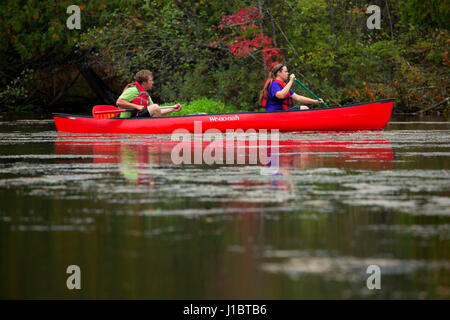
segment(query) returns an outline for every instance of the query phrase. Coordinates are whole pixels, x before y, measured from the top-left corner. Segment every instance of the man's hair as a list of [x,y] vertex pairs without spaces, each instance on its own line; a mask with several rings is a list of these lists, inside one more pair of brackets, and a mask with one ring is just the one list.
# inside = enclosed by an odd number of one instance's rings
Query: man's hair
[[135,78],[136,81],[141,84],[144,82],[148,81],[149,77],[152,76],[153,76],[151,71],[147,70],[140,70],[140,71],[136,73]]

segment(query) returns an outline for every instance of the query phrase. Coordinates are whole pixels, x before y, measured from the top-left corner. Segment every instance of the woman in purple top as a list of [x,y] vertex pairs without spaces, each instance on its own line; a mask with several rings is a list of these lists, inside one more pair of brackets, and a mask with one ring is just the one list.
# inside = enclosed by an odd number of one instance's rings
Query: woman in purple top
[[[280,111],[292,107],[292,100],[298,103],[309,104],[318,104],[323,102],[322,98],[320,101],[311,99],[297,94],[292,91],[291,87],[295,79],[295,74],[290,75],[286,66],[282,64],[276,64],[269,74],[260,98],[262,104],[266,109],[266,111]],[[300,106],[300,110],[304,110],[309,109],[308,106]],[[289,81],[287,81],[289,77]]]

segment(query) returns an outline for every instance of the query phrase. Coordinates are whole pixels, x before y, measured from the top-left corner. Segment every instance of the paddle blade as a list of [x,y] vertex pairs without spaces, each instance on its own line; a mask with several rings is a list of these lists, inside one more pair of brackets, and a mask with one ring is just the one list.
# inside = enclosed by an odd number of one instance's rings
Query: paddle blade
[[93,107],[92,113],[94,118],[101,119],[108,119],[116,116],[122,112],[123,112],[127,110],[117,108],[117,107],[109,105],[97,105]]

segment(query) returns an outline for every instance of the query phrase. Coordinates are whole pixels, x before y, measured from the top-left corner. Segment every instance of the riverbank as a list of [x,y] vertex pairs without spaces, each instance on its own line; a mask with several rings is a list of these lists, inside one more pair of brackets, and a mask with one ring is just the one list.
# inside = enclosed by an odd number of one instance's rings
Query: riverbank
[[[69,109],[68,104],[76,102],[80,105],[114,104],[126,84],[135,81],[134,76],[140,68],[153,71],[154,83],[151,94],[154,101],[161,103],[177,100],[191,102],[205,97],[234,106],[240,110],[257,111],[260,92],[274,63],[282,62],[314,93],[332,105],[396,98],[396,112],[409,114],[424,111],[448,115],[450,66],[448,47],[450,40],[448,29],[449,11],[444,2],[431,0],[389,1],[326,1],[292,0],[261,2],[260,6],[247,7],[249,2],[197,1],[155,1],[138,8],[132,2],[119,5],[116,1],[108,0],[103,4],[90,3],[79,7],[83,20],[82,29],[70,30],[63,14],[70,4],[62,0],[56,5],[35,1],[29,6],[33,14],[22,15],[23,6],[12,2],[0,7],[0,20],[4,25],[0,50],[0,68],[3,74],[0,80],[0,105],[10,105],[12,113],[38,105],[47,113]],[[300,95],[309,95],[297,83],[292,89]],[[295,12],[287,20],[286,12]]]
[[[60,107],[50,111],[39,107],[30,107],[25,110],[14,111],[10,109],[7,111],[0,112],[0,119],[7,119],[11,120],[16,119],[50,119],[52,113],[66,113],[80,115],[91,115],[93,105],[85,104],[73,104],[66,107]],[[197,113],[206,113],[210,114],[221,113],[229,113],[250,111],[251,110],[241,109],[237,107],[229,104],[225,104],[224,102],[206,98],[202,98],[189,102],[181,102],[177,101],[164,103],[160,106],[169,106],[181,103],[183,107],[182,111],[175,115],[183,115]],[[414,119],[418,117],[421,119],[434,119],[447,120],[449,115],[448,108],[435,109],[429,110],[423,113],[418,112],[408,113],[404,113],[399,110],[395,104],[394,106],[392,117],[407,119]],[[423,110],[430,109],[425,105],[422,109]],[[264,108],[258,108],[257,111],[264,111]]]

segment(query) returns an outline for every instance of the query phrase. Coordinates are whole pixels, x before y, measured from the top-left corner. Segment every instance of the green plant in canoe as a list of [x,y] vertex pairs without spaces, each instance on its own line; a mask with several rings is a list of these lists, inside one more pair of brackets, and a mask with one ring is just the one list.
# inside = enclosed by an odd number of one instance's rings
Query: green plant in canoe
[[[180,103],[184,107],[180,112],[176,113],[169,114],[169,116],[180,115],[184,115],[198,113],[218,114],[219,113],[228,113],[239,112],[240,110],[236,107],[232,105],[226,104],[223,102],[211,99],[205,98],[201,98],[187,103]],[[174,102],[170,103],[167,103],[161,106],[167,106],[177,104]]]

